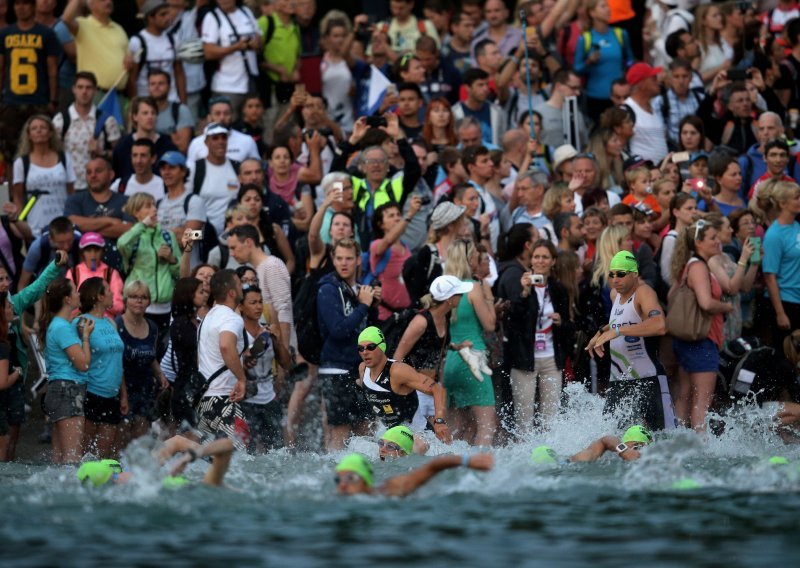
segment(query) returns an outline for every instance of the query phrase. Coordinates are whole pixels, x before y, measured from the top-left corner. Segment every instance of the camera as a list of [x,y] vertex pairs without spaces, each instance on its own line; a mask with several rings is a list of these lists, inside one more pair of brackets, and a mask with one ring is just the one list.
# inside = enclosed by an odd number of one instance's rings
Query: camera
[[532,284],[535,285],[544,285],[544,276],[540,274],[535,274],[533,275],[532,276]]
[[309,140],[312,136],[316,132],[325,139],[333,135],[332,129],[325,127],[321,128],[315,129],[309,129],[305,131],[305,135]]
[[384,127],[388,126],[388,122],[384,116],[373,116],[375,115],[366,117],[366,124],[371,128],[377,128]]
[[423,206],[427,205],[431,203],[431,197],[426,195],[424,196],[420,196],[420,202],[422,206]]
[[194,241],[197,241],[202,240],[203,236],[203,231],[201,230],[192,230],[190,235],[190,239]]

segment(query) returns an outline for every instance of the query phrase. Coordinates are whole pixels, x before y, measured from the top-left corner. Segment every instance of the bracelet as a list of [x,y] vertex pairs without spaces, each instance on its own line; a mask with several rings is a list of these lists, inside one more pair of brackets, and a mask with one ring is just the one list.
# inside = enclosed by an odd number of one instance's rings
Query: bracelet
[[469,461],[470,457],[467,453],[462,455],[461,466],[464,467],[469,467]]
[[621,331],[619,327],[615,330],[616,332],[616,336],[617,338],[621,336]]
[[747,262],[745,261],[739,261],[738,260],[737,265],[741,267],[745,267],[747,266]]

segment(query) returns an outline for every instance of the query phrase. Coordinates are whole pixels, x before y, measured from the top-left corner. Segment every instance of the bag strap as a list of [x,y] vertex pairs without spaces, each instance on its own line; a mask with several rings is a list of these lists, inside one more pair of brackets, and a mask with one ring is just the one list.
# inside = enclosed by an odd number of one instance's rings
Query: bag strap
[[[241,37],[226,12],[220,9],[220,12],[223,16],[227,22],[237,43],[240,41]],[[254,73],[251,71],[249,62],[247,57],[246,52],[240,52],[244,61],[245,67],[248,72],[249,76],[253,77],[258,75],[258,73]],[[240,5],[237,9],[247,16],[247,12],[244,11]],[[254,27],[258,28],[253,21]]]

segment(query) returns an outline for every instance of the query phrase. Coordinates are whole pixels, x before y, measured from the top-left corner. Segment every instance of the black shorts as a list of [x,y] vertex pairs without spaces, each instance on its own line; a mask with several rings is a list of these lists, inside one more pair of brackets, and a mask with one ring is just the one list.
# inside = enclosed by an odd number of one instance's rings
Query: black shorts
[[120,407],[120,400],[119,396],[109,398],[96,395],[87,391],[84,409],[86,419],[92,422],[115,425],[120,423],[121,418]]
[[241,405],[244,416],[250,430],[250,441],[249,448],[253,452],[259,445],[263,445],[267,450],[277,449],[283,446],[282,418],[283,414],[281,406],[277,398],[266,404],[253,404],[245,401]]
[[26,418],[25,411],[25,400],[24,387],[21,379],[4,391],[7,399],[6,404],[6,408],[8,424],[12,426],[20,425],[24,423]]
[[338,426],[345,425],[354,426],[369,419],[370,413],[363,395],[356,383],[357,372],[340,373],[332,374],[319,372],[318,376],[322,395],[325,402],[327,421],[330,426]]
[[678,427],[667,383],[666,376],[611,382],[606,394],[604,413],[613,415],[619,419],[619,428],[624,429],[637,424],[645,426],[652,430],[670,429]]

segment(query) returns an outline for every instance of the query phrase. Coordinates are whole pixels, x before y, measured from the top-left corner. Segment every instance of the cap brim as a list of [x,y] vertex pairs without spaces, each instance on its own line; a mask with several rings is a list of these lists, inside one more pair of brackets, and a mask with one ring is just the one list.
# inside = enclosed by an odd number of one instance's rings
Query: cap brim
[[470,282],[462,282],[457,286],[456,286],[454,292],[453,290],[453,295],[469,293],[474,287],[474,283]]

